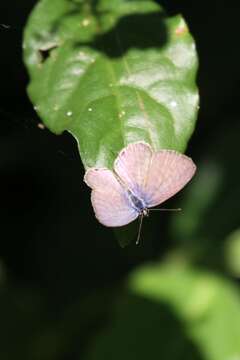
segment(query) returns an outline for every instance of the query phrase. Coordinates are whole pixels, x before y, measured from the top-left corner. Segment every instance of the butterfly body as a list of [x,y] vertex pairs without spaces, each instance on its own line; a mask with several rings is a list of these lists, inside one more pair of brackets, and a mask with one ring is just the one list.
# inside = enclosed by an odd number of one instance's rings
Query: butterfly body
[[129,190],[127,190],[127,193],[130,201],[134,209],[140,213],[145,209],[147,209],[147,207],[144,201],[145,200],[143,200],[139,198],[133,193]]
[[92,168],[88,169],[85,175],[84,180],[92,190],[91,199],[95,214],[97,218],[103,225],[113,227],[126,225],[140,216],[148,216],[150,207],[156,206],[162,203],[182,189],[195,173],[196,167],[192,160],[188,157],[173,150],[164,150],[154,151],[149,144],[142,142],[137,142],[128,145],[118,155],[114,163],[114,171],[104,168]]

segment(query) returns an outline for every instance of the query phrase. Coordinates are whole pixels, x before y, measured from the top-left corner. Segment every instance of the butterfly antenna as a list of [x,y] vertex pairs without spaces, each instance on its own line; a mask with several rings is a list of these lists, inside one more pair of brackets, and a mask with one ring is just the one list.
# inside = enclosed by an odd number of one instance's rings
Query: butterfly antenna
[[160,209],[156,208],[152,208],[154,209],[149,209],[149,211],[180,211],[183,209],[179,208],[158,208]]
[[143,219],[144,214],[142,213],[140,216],[140,220],[138,232],[136,243],[136,245],[138,245],[140,241],[141,232]]

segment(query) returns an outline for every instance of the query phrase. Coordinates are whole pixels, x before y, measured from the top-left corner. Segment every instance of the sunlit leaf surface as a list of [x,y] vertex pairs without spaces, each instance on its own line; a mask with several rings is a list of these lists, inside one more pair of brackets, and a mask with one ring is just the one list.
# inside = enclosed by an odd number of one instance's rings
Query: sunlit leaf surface
[[104,166],[111,167],[118,151],[128,143],[139,140],[144,140],[150,143],[155,149],[168,148],[184,151],[194,128],[198,106],[198,97],[195,81],[197,66],[197,59],[195,45],[186,24],[181,16],[168,18],[157,4],[150,1],[102,0],[93,5],[81,1],[65,0],[42,0],[37,4],[30,17],[25,31],[24,42],[24,57],[30,76],[28,92],[36,110],[44,123],[49,129],[58,134],[66,130],[73,134],[79,144],[80,154],[85,167],[92,166]]

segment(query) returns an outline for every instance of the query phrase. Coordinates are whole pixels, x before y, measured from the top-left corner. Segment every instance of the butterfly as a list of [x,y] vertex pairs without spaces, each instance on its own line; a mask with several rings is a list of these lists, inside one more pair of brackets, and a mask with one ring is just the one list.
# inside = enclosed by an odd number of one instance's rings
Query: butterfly
[[181,190],[190,180],[193,176],[196,170],[196,166],[190,157],[173,150],[164,150],[154,151],[148,143],[141,141],[130,144],[122,149],[114,162],[113,171],[106,168],[89,168],[86,172],[84,178],[85,183],[92,189],[91,200],[95,215],[99,222],[108,227],[119,227],[127,224],[139,217],[147,216],[149,212],[149,208],[157,206],[171,197]]

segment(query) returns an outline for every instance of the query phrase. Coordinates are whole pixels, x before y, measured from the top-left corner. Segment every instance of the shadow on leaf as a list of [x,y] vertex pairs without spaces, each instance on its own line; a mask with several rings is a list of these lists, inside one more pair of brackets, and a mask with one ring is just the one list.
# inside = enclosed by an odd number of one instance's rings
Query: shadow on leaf
[[159,48],[164,46],[167,41],[167,35],[165,23],[164,24],[165,16],[159,12],[153,12],[146,14],[135,14],[121,17],[120,19],[112,29],[102,34],[96,36],[93,42],[89,43],[79,42],[74,44],[76,47],[81,46],[89,46],[107,55],[108,57],[115,58],[123,56],[127,51],[133,48],[136,49],[140,49]]

